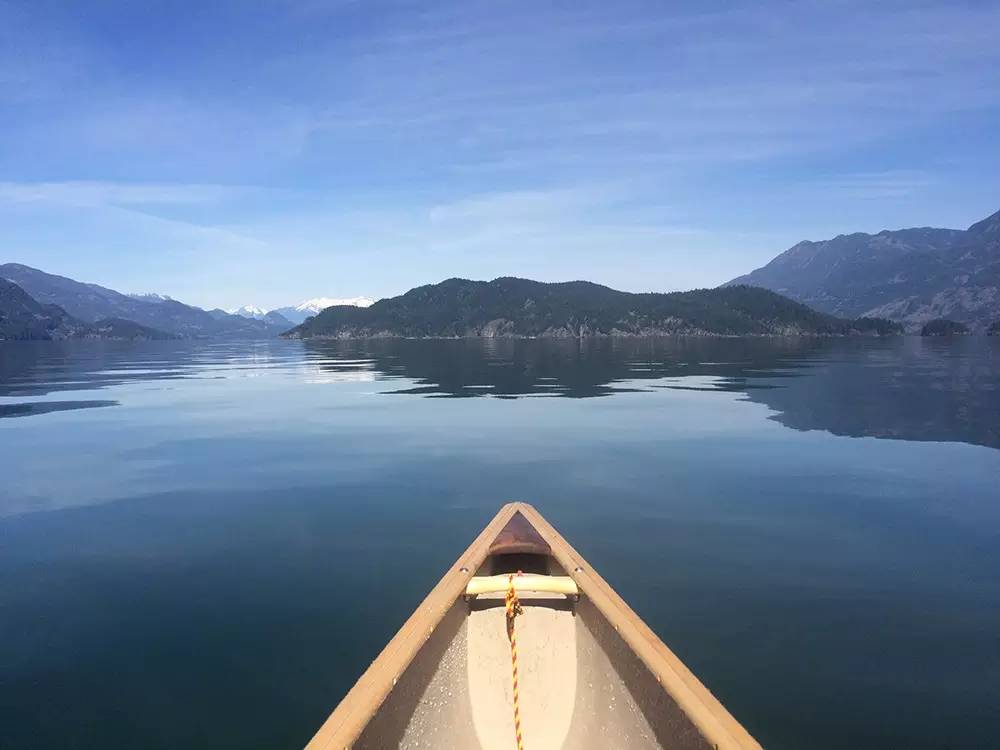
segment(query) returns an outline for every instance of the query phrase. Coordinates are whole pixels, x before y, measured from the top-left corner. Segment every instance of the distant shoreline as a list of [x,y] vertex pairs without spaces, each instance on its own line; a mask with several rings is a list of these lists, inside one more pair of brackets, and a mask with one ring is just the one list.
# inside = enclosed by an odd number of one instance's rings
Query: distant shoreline
[[[541,335],[518,335],[486,336],[478,335],[456,336],[435,335],[419,336],[407,336],[394,334],[350,335],[280,336],[283,340],[296,341],[339,341],[362,340],[410,340],[414,341],[429,340],[525,340],[566,341],[596,339],[645,339],[690,338],[757,339],[772,338],[880,338],[928,338],[915,333],[874,334],[870,333],[814,333],[806,332],[782,334],[778,333],[731,334],[707,332],[703,333],[687,332],[642,334],[626,333],[593,333],[581,336]],[[948,338],[939,336],[933,338]]]

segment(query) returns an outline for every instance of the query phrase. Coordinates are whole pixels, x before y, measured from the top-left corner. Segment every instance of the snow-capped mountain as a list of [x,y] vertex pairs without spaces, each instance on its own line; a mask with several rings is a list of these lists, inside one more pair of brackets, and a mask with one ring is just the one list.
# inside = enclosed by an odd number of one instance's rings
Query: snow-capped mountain
[[278,313],[295,324],[299,324],[327,307],[338,305],[348,305],[362,307],[370,306],[376,300],[363,296],[349,298],[340,298],[320,297],[307,300],[295,306],[284,307],[271,311]]
[[251,319],[262,320],[268,311],[258,307],[250,305],[245,305],[239,308],[227,309],[226,312],[231,315],[236,315]]
[[155,303],[174,301],[172,297],[156,293],[130,293],[126,296],[136,300]]
[[370,306],[376,300],[363,296],[348,298],[341,298],[319,297],[307,300],[295,306],[280,307],[269,311],[254,305],[246,305],[225,310],[227,314],[240,316],[245,318],[264,321],[274,325],[281,325],[286,321],[294,325],[300,324],[310,317],[328,307],[336,305],[348,305],[362,307]]
[[309,312],[314,314],[328,307],[344,305],[362,307],[367,307],[373,304],[374,300],[370,298],[362,296],[350,298],[338,298],[320,297],[304,301],[294,308],[300,312]]

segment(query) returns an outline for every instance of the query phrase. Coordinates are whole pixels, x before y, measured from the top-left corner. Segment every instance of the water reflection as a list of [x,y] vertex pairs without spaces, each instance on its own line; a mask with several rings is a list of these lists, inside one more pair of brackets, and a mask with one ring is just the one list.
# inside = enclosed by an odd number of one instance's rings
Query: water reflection
[[167,380],[183,377],[199,359],[199,350],[183,344],[160,345],[117,342],[0,342],[0,397],[36,397],[61,392],[109,388],[136,381]]
[[765,391],[748,391],[748,399],[762,403],[778,412],[773,418],[788,427],[799,430],[824,430],[837,435],[928,441],[955,441],[1000,448],[1000,348],[985,338],[942,343],[918,338],[901,340],[887,347],[843,342],[829,347],[809,371],[809,377],[798,379],[792,386]]
[[659,388],[746,393],[747,398],[775,410],[774,419],[795,430],[826,430],[835,434],[912,440],[957,441],[1000,448],[1000,342],[984,338],[967,338],[955,341],[930,341],[918,338],[874,339],[749,339],[679,338],[667,339],[522,340],[362,341],[307,343],[305,352],[323,368],[340,371],[344,360],[361,361],[387,378],[405,380],[407,385],[390,388],[391,393],[446,398],[548,396],[587,398]]
[[[744,339],[604,340],[587,341],[401,341],[115,344],[87,342],[0,345],[0,414],[33,417],[0,421],[0,745],[14,749],[300,747],[501,502],[513,497],[534,501],[767,747],[777,749],[990,747],[1000,728],[995,698],[1000,622],[1000,509],[995,501],[1000,453],[955,442],[999,446],[998,341]],[[954,441],[949,445],[839,439],[796,432],[815,429],[847,435]],[[62,412],[67,404],[109,406]]]
[[299,382],[329,385],[367,383],[384,393],[435,398],[603,397],[657,389],[737,392],[776,411],[772,418],[795,430],[825,430],[837,435],[962,442],[1000,448],[1000,340],[968,337],[951,341],[908,338],[884,339],[731,339],[709,338],[554,340],[357,340],[318,342],[269,342],[202,345],[180,342],[149,344],[18,343],[0,346],[0,418],[39,415],[63,410],[113,406],[117,399],[47,399],[51,394],[95,390],[113,390],[134,383],[166,383],[182,379],[277,375]]
[[816,342],[797,339],[718,339],[696,338],[654,339],[601,339],[577,340],[518,340],[508,339],[332,341],[306,344],[306,352],[325,366],[338,369],[346,358],[367,362],[386,377],[416,382],[393,389],[393,393],[448,398],[546,396],[589,398],[661,387],[738,391],[774,385],[754,382],[763,373],[774,379],[793,376],[815,356]]

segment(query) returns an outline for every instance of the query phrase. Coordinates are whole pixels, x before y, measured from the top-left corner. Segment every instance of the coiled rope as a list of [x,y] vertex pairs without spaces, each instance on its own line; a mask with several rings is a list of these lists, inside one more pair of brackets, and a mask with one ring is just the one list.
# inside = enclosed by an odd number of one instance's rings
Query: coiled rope
[[508,580],[508,587],[505,598],[506,610],[506,621],[507,633],[510,643],[512,667],[513,701],[513,712],[517,750],[524,750],[521,728],[519,709],[519,696],[517,650],[516,634],[514,625],[516,616],[523,612],[514,587],[514,574],[510,574]]

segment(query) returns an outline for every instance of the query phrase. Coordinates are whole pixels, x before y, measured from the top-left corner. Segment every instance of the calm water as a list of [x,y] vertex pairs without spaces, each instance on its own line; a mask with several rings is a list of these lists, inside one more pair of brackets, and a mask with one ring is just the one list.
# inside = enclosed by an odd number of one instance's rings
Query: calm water
[[1000,747],[1000,340],[898,341],[713,340],[557,342],[354,342],[314,346],[293,342],[228,345],[0,344],[0,748],[299,748],[448,566],[506,499],[530,500],[564,533],[768,749]]

